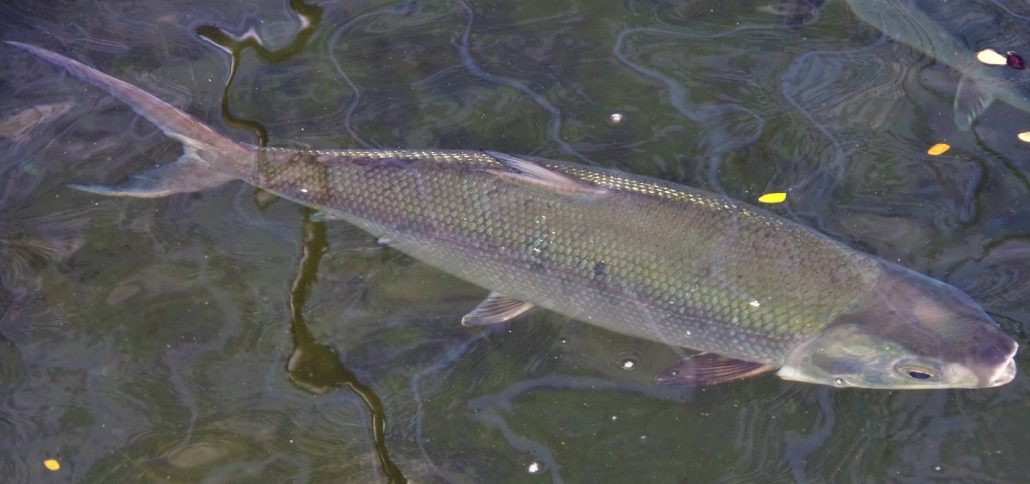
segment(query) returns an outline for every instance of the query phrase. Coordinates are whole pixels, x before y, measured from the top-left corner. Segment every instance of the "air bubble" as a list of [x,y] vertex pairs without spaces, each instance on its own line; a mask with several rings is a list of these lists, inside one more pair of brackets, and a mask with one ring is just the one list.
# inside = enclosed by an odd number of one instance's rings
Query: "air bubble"
[[636,366],[636,362],[631,359],[627,359],[622,361],[621,365],[620,365],[623,370],[628,370],[626,371],[633,370]]

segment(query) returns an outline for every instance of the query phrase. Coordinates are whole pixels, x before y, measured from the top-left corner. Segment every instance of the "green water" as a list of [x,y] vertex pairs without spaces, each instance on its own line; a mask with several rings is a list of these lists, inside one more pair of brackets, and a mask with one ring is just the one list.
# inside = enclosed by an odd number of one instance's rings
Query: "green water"
[[[391,250],[351,226],[311,222],[309,210],[238,183],[195,194],[152,200],[111,199],[69,190],[67,183],[110,183],[177,156],[179,147],[120,103],[20,51],[0,45],[0,119],[34,106],[65,103],[65,112],[0,142],[0,470],[4,482],[377,482],[867,482],[900,481],[1018,482],[1030,475],[1027,333],[1030,328],[1030,148],[1014,135],[1030,129],[1029,114],[995,104],[969,133],[957,130],[951,119],[957,73],[862,24],[843,2],[830,2],[808,17],[784,18],[766,12],[774,2],[305,2],[276,0],[247,2],[6,2],[0,6],[0,38],[38,44],[94,66],[183,108],[238,140],[277,146],[322,148],[377,147],[486,149],[581,161],[694,185],[750,201],[770,191],[788,191],[788,201],[771,209],[845,242],[949,282],[969,292],[1021,344],[1016,381],[992,390],[913,392],[839,390],[764,377],[700,390],[655,386],[653,375],[682,356],[682,350],[624,337],[541,310],[503,327],[463,328],[457,321],[487,293]],[[925,149],[941,141],[953,146],[944,156],[928,156]],[[1006,4],[1011,15],[1030,15],[1025,6]]]

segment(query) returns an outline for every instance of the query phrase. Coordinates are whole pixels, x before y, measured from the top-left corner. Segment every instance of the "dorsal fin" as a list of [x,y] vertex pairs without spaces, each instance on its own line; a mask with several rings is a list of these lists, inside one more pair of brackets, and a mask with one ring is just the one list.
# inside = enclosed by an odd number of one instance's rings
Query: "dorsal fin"
[[606,189],[592,183],[582,180],[527,159],[503,153],[491,151],[484,152],[509,169],[510,170],[488,170],[494,174],[518,182],[527,184],[550,191],[568,195],[598,195],[607,193]]

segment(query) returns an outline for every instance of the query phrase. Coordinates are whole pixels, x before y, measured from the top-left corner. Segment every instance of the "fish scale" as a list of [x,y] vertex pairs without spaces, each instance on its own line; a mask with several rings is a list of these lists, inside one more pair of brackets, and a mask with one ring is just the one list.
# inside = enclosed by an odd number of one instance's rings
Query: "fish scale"
[[818,332],[849,306],[859,288],[875,283],[879,267],[872,259],[812,231],[726,197],[614,171],[541,159],[547,167],[607,189],[607,193],[597,197],[558,194],[498,177],[491,171],[508,169],[486,154],[470,151],[388,150],[293,151],[279,149],[259,151],[255,156],[268,161],[242,163],[260,169],[246,180],[299,203],[319,208],[329,217],[345,220],[391,242],[391,246],[470,282],[614,331],[679,346],[699,347],[731,357],[778,364],[797,342]]

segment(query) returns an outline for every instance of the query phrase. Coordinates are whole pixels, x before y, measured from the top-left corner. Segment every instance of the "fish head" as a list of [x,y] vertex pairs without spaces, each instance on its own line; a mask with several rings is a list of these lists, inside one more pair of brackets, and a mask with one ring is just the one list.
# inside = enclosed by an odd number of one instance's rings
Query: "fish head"
[[1018,345],[966,295],[954,287],[896,266],[889,266],[880,281],[860,303],[840,316],[822,331],[803,341],[790,352],[777,374],[784,379],[836,386],[888,389],[986,388],[1000,386],[1013,380],[1016,370],[1014,358]]

